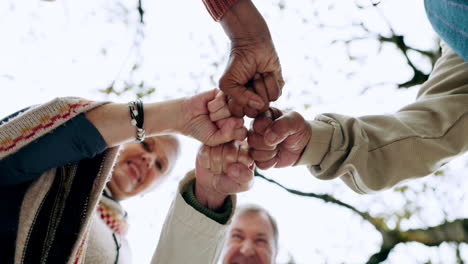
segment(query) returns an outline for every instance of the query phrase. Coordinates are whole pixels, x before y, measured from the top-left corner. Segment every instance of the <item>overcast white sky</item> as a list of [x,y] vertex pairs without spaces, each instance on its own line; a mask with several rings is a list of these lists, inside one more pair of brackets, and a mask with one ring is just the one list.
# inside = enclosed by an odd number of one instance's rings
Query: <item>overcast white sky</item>
[[[118,87],[128,76],[138,53],[142,56],[141,65],[134,77],[156,88],[156,93],[144,101],[156,101],[188,95],[215,87],[213,81],[218,79],[225,64],[229,44],[220,26],[211,19],[200,0],[190,1],[143,1],[145,12],[144,36],[140,53],[132,47],[136,37],[137,15],[133,8],[137,1],[92,0],[44,2],[33,0],[18,1],[4,0],[0,2],[0,116],[4,116],[25,106],[44,102],[58,96],[79,96],[93,99],[125,102],[135,98],[132,94],[107,97],[97,91],[106,87],[115,79]],[[384,45],[379,53],[379,44],[372,40],[357,42],[351,47],[353,54],[368,59],[349,61],[343,44],[330,45],[333,39],[346,39],[360,32],[348,26],[354,22],[364,21],[371,30],[386,32],[387,24],[376,10],[357,10],[353,1],[273,0],[254,1],[269,25],[283,66],[283,72],[287,82],[282,97],[274,106],[296,110],[309,119],[322,112],[336,112],[348,115],[382,114],[389,113],[414,100],[418,87],[399,91],[392,84],[381,85],[360,95],[364,88],[375,83],[400,83],[409,79],[411,72],[397,51],[389,45]],[[241,203],[254,202],[266,207],[279,220],[281,252],[278,263],[284,263],[290,253],[298,263],[362,263],[381,246],[379,235],[374,229],[348,210],[319,201],[295,196],[261,180],[257,180],[252,191],[238,196]],[[175,191],[178,179],[193,166],[198,142],[183,138],[183,153],[171,178],[152,194],[126,202],[131,224],[129,238],[133,249],[134,263],[148,263],[155,247],[161,226]],[[391,191],[371,196],[360,196],[353,193],[338,180],[328,182],[318,181],[302,167],[264,172],[292,188],[321,193],[331,193],[363,210],[368,210],[375,215],[398,210],[404,203],[403,197]],[[423,196],[424,202],[414,201],[424,207],[421,220],[403,221],[403,228],[416,227],[440,223],[444,216],[439,208],[445,207],[450,219],[468,217],[468,209],[465,198],[459,198],[450,186],[458,185],[458,190],[468,190],[461,172],[467,163],[465,157],[452,165],[450,180],[429,178],[413,182],[411,186],[417,189],[424,183],[446,190],[457,199],[454,203],[443,203],[435,197]],[[399,34],[405,34],[410,44],[421,49],[432,49],[435,44],[435,37],[425,16],[422,1],[386,0],[381,5],[381,11]],[[454,252],[450,244],[432,250],[418,244],[397,247],[386,263],[422,263],[430,257],[434,263],[454,263]],[[429,63],[420,59],[415,62],[429,72]],[[461,253],[468,260],[468,248],[464,246]],[[279,2],[286,4],[282,11],[278,6]],[[368,5],[368,1],[355,1]]]

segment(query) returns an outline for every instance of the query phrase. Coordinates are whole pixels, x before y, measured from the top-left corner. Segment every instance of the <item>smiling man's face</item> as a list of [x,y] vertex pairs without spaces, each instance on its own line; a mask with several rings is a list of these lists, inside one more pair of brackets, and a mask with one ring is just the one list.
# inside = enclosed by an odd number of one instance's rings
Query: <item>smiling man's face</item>
[[227,241],[224,250],[223,264],[274,264],[277,251],[275,244],[275,241],[273,227],[266,214],[262,212],[247,212],[234,218],[230,228]]
[[108,185],[115,199],[120,200],[134,196],[152,188],[171,170],[177,158],[178,142],[176,138],[172,136],[159,136],[148,138],[143,143],[127,143],[124,147],[115,165],[111,180]]

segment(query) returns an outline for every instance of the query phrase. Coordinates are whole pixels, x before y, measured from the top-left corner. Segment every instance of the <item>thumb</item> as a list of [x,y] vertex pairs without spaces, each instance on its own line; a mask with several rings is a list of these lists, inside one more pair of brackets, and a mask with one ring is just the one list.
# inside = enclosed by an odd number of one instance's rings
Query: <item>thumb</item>
[[256,70],[254,66],[249,66],[244,63],[239,57],[239,55],[233,55],[230,60],[228,65],[225,71],[219,81],[219,88],[225,93],[233,98],[239,105],[244,106],[249,106],[255,109],[260,110],[263,108],[265,103],[263,102],[262,98],[253,91],[246,88],[245,84],[255,76]]
[[278,118],[284,114],[278,109],[271,106],[268,110],[262,113],[255,118],[251,126],[253,131],[258,134],[263,135],[268,127]]
[[264,137],[265,144],[271,146],[277,145],[284,141],[286,138],[299,132],[303,129],[305,121],[303,117],[299,113],[295,112],[290,112],[278,118],[265,130]]
[[214,146],[228,142],[236,139],[241,140],[245,139],[247,133],[247,129],[243,125],[243,119],[231,117],[222,122],[218,121],[217,124],[219,128],[208,140],[208,141],[204,143],[210,146]]

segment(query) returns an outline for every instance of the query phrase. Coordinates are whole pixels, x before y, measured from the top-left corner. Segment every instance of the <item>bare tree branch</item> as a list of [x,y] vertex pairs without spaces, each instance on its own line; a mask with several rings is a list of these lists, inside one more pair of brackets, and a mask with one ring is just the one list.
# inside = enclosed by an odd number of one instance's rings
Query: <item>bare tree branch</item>
[[468,219],[458,219],[451,222],[446,222],[439,225],[426,228],[422,229],[413,229],[405,231],[399,231],[399,237],[401,238],[401,242],[418,242],[427,246],[437,246],[444,242],[468,243]]
[[[411,229],[404,231],[400,230],[398,225],[392,229],[388,227],[383,218],[376,217],[372,217],[368,212],[364,212],[351,205],[339,200],[328,194],[318,194],[310,192],[304,192],[297,190],[288,188],[276,181],[261,174],[256,168],[254,175],[276,185],[290,193],[301,196],[315,198],[328,203],[332,203],[341,206],[350,210],[357,214],[374,226],[382,237],[382,244],[380,250],[369,258],[366,264],[373,264],[380,263],[386,260],[394,247],[400,243],[413,242],[417,242],[429,246],[439,246],[442,242],[468,243],[468,219],[458,219],[450,222],[446,222],[436,226],[418,229]],[[458,263],[464,263],[460,255],[459,248],[457,248]]]
[[142,6],[142,0],[138,0],[138,3],[137,8],[140,19],[140,23],[143,24],[144,24],[144,14],[145,12]]
[[[389,37],[376,32],[372,32],[363,22],[353,24],[353,26],[357,26],[361,28],[363,32],[360,36],[355,36],[349,39],[332,41],[332,45],[339,42],[346,44],[347,48],[352,42],[369,39],[374,39],[378,41],[382,44],[387,43],[393,44],[403,55],[407,64],[413,72],[411,79],[403,83],[397,84],[398,88],[407,88],[424,83],[430,75],[425,73],[413,63],[409,56],[409,52],[414,52],[418,53],[422,56],[428,58],[433,68],[436,61],[440,56],[440,50],[421,50],[410,46],[406,44],[404,36],[397,34],[378,6],[380,2],[369,1],[371,5],[361,5],[356,2],[355,4],[358,9],[374,8],[386,23],[389,31]],[[349,58],[356,58],[347,50]]]
[[457,244],[456,247],[456,256],[457,264],[464,264],[464,261],[461,256],[460,248],[460,244]]
[[386,260],[388,257],[393,247],[389,248],[381,248],[381,250],[370,257],[370,259],[365,263],[368,264],[375,264],[380,263]]
[[352,211],[360,216],[365,220],[372,224],[380,233],[385,232],[386,229],[388,229],[384,224],[384,222],[376,218],[371,217],[367,212],[363,212],[352,206],[339,200],[328,194],[307,193],[292,189],[287,188],[278,182],[259,173],[256,168],[254,175],[274,184],[293,194],[308,197],[316,198],[328,203],[332,203],[346,208]]

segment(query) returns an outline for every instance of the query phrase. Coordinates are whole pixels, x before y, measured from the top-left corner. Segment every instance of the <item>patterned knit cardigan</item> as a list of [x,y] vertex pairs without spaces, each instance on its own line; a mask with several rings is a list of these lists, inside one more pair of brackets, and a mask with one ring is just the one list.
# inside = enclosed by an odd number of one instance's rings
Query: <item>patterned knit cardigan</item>
[[[25,195],[20,210],[19,223],[16,241],[14,263],[83,263],[87,242],[87,235],[90,225],[90,221],[101,196],[103,188],[108,180],[118,152],[118,148],[111,148],[91,159],[85,159],[75,163],[52,169],[44,173],[30,186]],[[16,152],[26,145],[58,127],[77,115],[104,104],[100,102],[94,102],[72,97],[56,99],[48,103],[34,107],[0,125],[0,160]]]

